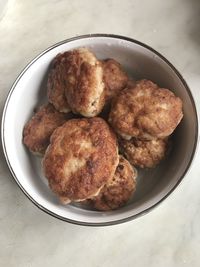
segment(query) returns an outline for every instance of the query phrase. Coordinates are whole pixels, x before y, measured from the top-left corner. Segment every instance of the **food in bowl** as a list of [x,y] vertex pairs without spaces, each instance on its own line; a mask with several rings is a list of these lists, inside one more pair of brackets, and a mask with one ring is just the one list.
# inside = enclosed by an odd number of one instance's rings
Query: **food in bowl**
[[120,92],[120,94],[113,101],[109,117],[109,122],[118,134],[123,138],[128,140],[133,137],[142,140],[151,140],[157,138],[164,138],[170,135],[175,129],[180,122],[183,116],[182,109],[182,102],[180,98],[175,96],[170,90],[163,88],[159,88],[154,82],[147,80],[140,80],[131,88],[126,89]]
[[95,117],[93,118],[89,118],[73,119],[68,121],[60,127],[59,127],[52,133],[50,144],[43,158],[43,166],[45,175],[49,181],[49,185],[52,190],[60,199],[62,203],[68,203],[72,201],[79,202],[96,196],[102,188],[113,176],[119,161],[117,140],[115,135],[108,125],[102,118]]
[[162,139],[145,140],[141,140],[134,138],[129,139],[131,140],[122,139],[124,138],[119,138],[119,143],[121,151],[133,166],[141,168],[154,168],[158,164],[166,157],[170,150],[171,144],[170,140],[168,138]]
[[[3,151],[9,168],[14,179],[19,187],[28,199],[38,208],[42,211],[56,218],[64,221],[81,225],[96,226],[103,226],[117,224],[136,219],[152,211],[156,207],[162,208],[161,203],[167,199],[183,180],[192,164],[197,146],[198,134],[198,121],[195,103],[190,89],[182,76],[172,64],[158,52],[145,44],[127,37],[109,34],[93,34],[81,36],[71,38],[53,45],[41,53],[30,62],[20,74],[15,81],[9,93],[5,103],[2,119],[1,132]],[[170,155],[165,157],[155,168],[137,168],[138,173],[137,178],[137,187],[131,199],[124,205],[114,210],[104,212],[100,212],[79,202],[72,203],[69,205],[62,205],[58,199],[48,186],[48,181],[42,172],[41,163],[41,157],[36,157],[30,153],[22,142],[22,134],[24,126],[31,117],[35,108],[47,102],[46,91],[47,77],[52,60],[60,53],[80,48],[81,47],[86,47],[92,51],[98,59],[103,60],[108,58],[112,58],[119,62],[131,81],[128,81],[127,87],[132,86],[134,82],[145,78],[152,81],[161,87],[170,89],[175,95],[180,97],[183,103],[184,118],[170,137],[173,143]],[[103,116],[106,121],[108,116],[104,109],[98,116]],[[82,117],[79,115],[72,115],[76,117]]]
[[[183,116],[181,99],[168,89],[161,88],[150,80],[144,79],[137,81],[130,79],[119,62],[114,59],[99,60],[92,52],[85,48],[80,48],[59,54],[54,59],[48,76],[47,89],[49,103],[46,107],[51,107],[56,115],[51,119],[50,115],[45,113],[45,107],[41,108],[38,113],[27,123],[24,129],[23,142],[32,152],[43,152],[47,148],[42,161],[44,173],[49,182],[49,186],[63,204],[67,204],[71,202],[90,202],[96,210],[114,210],[126,204],[131,198],[136,190],[136,182],[137,172],[135,167],[144,168],[153,168],[166,156],[168,149],[168,138],[180,122]],[[41,135],[34,135],[38,128],[49,130],[43,131],[44,147],[33,150],[27,141],[27,136],[33,135],[35,143],[41,143]],[[99,116],[104,107],[109,108],[109,117],[107,121]],[[66,116],[71,111],[81,117],[76,119]],[[39,118],[39,125],[32,122]],[[118,153],[118,146],[125,157]],[[31,134],[27,132],[27,128],[31,128]],[[111,106],[106,104],[110,102]]]
[[71,114],[66,114],[58,112],[50,103],[46,105],[43,105],[37,110],[33,116],[24,127],[23,136],[23,141],[24,143],[28,148],[31,152],[37,155],[43,155],[49,145],[50,137],[53,132],[57,127],[61,126],[64,122],[71,117]]
[[119,158],[119,162],[116,169],[114,174],[111,179],[108,180],[108,181],[100,191],[97,196],[94,196],[90,201],[90,203],[95,209],[105,211],[117,209],[126,204],[132,196],[136,189],[136,185],[137,171],[124,157],[120,155]]
[[103,63],[103,77],[105,85],[105,97],[107,102],[109,102],[109,100],[111,100],[123,89],[127,86],[129,79],[127,74],[123,69],[120,63],[113,59],[107,59],[102,61]]
[[59,107],[59,102],[61,98],[63,103],[65,101],[66,108],[65,113],[70,108],[74,112],[82,115],[86,117],[92,117],[98,115],[101,111],[104,105],[105,99],[105,95],[104,91],[105,85],[103,79],[103,68],[102,64],[96,57],[92,52],[85,48],[80,48],[80,49],[69,51],[57,56],[55,66],[52,71],[56,71],[57,81],[58,79],[61,86],[51,86],[52,84],[55,85],[54,80],[50,74],[49,86],[48,90],[49,100],[62,111]]

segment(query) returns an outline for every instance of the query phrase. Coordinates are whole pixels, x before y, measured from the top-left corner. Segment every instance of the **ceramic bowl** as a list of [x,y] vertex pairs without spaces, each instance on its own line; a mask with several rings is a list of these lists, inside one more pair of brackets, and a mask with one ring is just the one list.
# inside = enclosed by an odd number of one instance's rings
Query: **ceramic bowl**
[[[179,73],[169,61],[153,49],[142,43],[126,37],[113,35],[101,34],[93,34],[72,38],[56,44],[47,49],[30,62],[15,81],[10,91],[6,101],[2,119],[2,140],[4,152],[9,168],[16,182],[25,194],[38,208],[55,217],[65,221],[83,225],[89,225],[93,226],[117,224],[133,219],[141,215],[146,213],[156,206],[169,196],[181,181],[187,172],[193,159],[197,143],[198,126],[197,119],[197,114],[193,98],[187,84]],[[61,205],[53,193],[49,189],[46,178],[43,175],[41,169],[41,159],[31,155],[22,143],[22,133],[24,125],[31,116],[35,107],[46,101],[46,82],[48,69],[51,61],[58,53],[80,47],[87,47],[93,51],[99,59],[113,58],[120,62],[128,73],[137,79],[145,78],[153,81],[162,87],[168,88],[181,98],[183,102],[184,117],[180,124],[177,128],[173,137],[173,147],[169,157],[168,157],[157,167],[153,169],[139,171],[137,182],[137,190],[135,195],[127,205],[117,210],[108,212],[101,212],[87,209],[79,205]]]

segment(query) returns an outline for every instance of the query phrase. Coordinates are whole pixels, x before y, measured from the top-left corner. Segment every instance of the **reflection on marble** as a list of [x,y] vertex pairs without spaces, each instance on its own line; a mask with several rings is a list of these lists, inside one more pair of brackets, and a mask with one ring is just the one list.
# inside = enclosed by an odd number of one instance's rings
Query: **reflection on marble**
[[[152,212],[134,221],[120,225],[103,228],[92,228],[76,226],[62,222],[47,215],[35,207],[23,194],[13,180],[4,161],[1,150],[0,181],[0,225],[1,229],[0,240],[0,266],[14,267],[19,266],[71,266],[75,267],[82,266],[112,266],[165,267],[200,266],[200,233],[199,229],[200,213],[200,169],[199,165],[200,157],[200,151],[197,152],[193,165],[182,183],[169,199]],[[128,1],[112,0],[104,1],[76,0],[72,1],[38,0],[33,1],[19,0],[9,0],[6,10],[0,21],[0,56],[0,106],[2,110],[7,93],[14,80],[24,66],[36,55],[44,49],[56,42],[76,35],[97,32],[112,33],[130,36],[152,46],[167,57],[184,75],[190,86],[198,107],[200,106],[200,37],[199,33],[200,15],[200,2],[196,0],[161,1],[157,0],[149,1],[142,0]]]

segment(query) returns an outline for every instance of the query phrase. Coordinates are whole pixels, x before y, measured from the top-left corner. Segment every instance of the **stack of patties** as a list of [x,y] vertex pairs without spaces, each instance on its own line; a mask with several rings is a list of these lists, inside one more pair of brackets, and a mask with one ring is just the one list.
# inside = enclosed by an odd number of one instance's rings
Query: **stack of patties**
[[173,132],[183,117],[182,108],[182,101],[177,97],[169,89],[160,88],[154,83],[148,80],[140,80],[135,83],[135,85],[124,90],[116,97],[112,103],[112,107],[109,116],[109,122],[115,130],[119,137],[120,148],[122,152],[129,161],[132,164],[137,167],[144,168],[151,168],[156,166],[167,154],[169,147],[169,137]]
[[[42,164],[44,173],[49,182],[49,186],[63,204],[74,202],[90,203],[96,210],[113,210],[125,205],[135,193],[137,172],[134,166],[143,167],[153,167],[164,158],[168,149],[168,137],[174,130],[182,118],[182,101],[167,89],[161,89],[151,81],[143,80],[138,82],[130,81],[119,63],[113,59],[107,59],[103,61],[98,60],[92,52],[85,48],[80,48],[59,54],[54,58],[49,72],[47,86],[47,94],[49,103],[41,107],[24,127],[23,136],[23,141],[32,153],[43,155]],[[118,146],[120,146],[120,150],[123,155],[119,155]]]
[[36,154],[44,155],[42,162],[44,173],[48,180],[50,188],[58,197],[63,204],[71,202],[85,202],[87,199],[96,209],[103,210],[115,209],[120,207],[126,203],[130,198],[135,190],[136,178],[136,170],[132,167],[128,161],[118,154],[118,146],[115,134],[106,121],[99,117],[96,117],[118,92],[126,87],[128,77],[121,67],[119,63],[112,59],[101,61],[97,60],[94,54],[85,48],[81,48],[72,51],[68,51],[56,56],[52,63],[48,77],[47,90],[48,99],[50,103],[41,107],[24,127],[23,137],[23,141],[30,151]]

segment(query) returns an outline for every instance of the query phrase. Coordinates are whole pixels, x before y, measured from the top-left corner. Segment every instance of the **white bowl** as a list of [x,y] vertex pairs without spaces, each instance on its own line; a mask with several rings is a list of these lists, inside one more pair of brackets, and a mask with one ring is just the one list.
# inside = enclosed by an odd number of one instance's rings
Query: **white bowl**
[[[119,223],[133,219],[149,211],[156,206],[168,196],[178,185],[188,170],[194,155],[197,143],[198,129],[197,114],[194,102],[190,91],[186,83],[180,74],[164,57],[154,50],[146,45],[132,39],[120,36],[103,34],[93,34],[72,38],[58,43],[47,49],[29,63],[16,80],[11,89],[6,101],[2,119],[2,140],[4,152],[9,168],[14,178],[21,189],[32,202],[42,210],[55,217],[73,223],[85,225],[107,225]],[[31,116],[35,107],[46,101],[46,82],[49,65],[52,60],[58,53],[80,47],[89,47],[100,59],[109,58],[114,58],[119,61],[128,72],[137,78],[146,78],[151,80],[163,87],[169,88],[178,96],[183,100],[184,117],[181,123],[176,130],[174,137],[174,142],[172,151],[169,157],[153,170],[139,171],[137,191],[132,200],[124,208],[109,212],[103,212],[88,210],[76,205],[61,205],[48,187],[47,181],[41,171],[40,159],[33,156],[29,153],[22,143],[22,133],[24,125]]]

